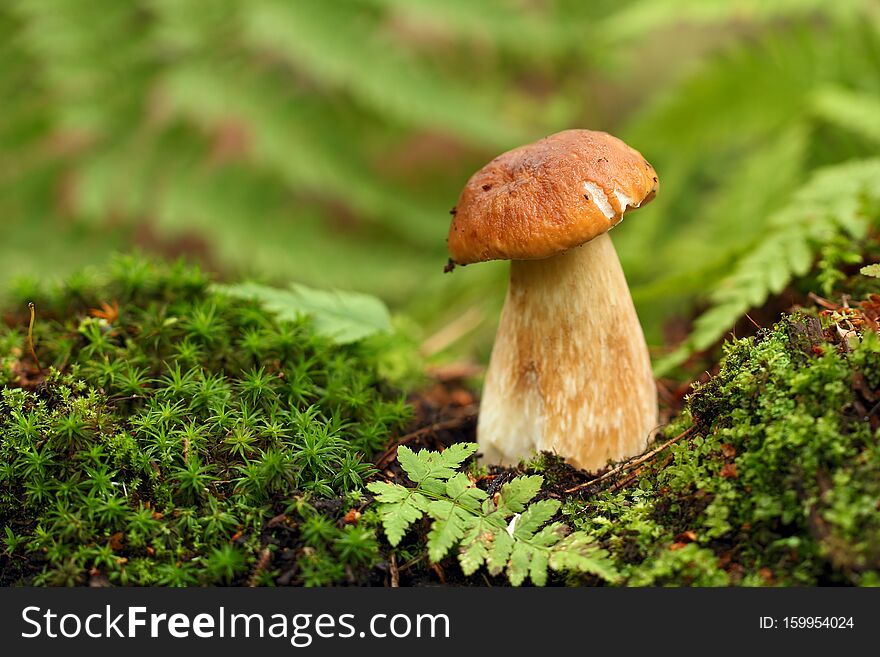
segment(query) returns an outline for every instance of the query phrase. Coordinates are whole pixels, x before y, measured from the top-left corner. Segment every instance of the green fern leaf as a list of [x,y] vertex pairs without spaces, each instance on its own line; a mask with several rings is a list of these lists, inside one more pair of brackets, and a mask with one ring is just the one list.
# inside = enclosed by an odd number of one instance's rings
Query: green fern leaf
[[405,501],[411,494],[411,490],[399,485],[386,482],[373,482],[368,485],[368,489],[372,492],[377,500],[386,504],[395,504]]
[[477,451],[478,445],[474,443],[455,443],[432,457],[438,466],[452,470],[459,468],[469,458]]
[[415,483],[419,483],[428,479],[431,474],[430,462],[424,457],[428,454],[424,451],[417,453],[405,446],[400,446],[397,451],[398,462],[411,481]]
[[495,528],[483,518],[474,517],[466,533],[463,537],[459,551],[459,561],[464,575],[470,575],[476,572],[481,566],[487,562],[494,539]]
[[535,586],[545,586],[547,579],[547,573],[550,556],[549,552],[537,550],[531,553],[531,558],[529,566],[529,577]]
[[429,503],[428,513],[433,520],[432,527],[428,535],[428,553],[431,561],[438,562],[461,540],[469,526],[470,514],[451,500],[440,500]]
[[754,0],[637,0],[614,14],[601,24],[604,29],[598,33],[607,32],[606,37],[615,40],[630,40],[640,37],[649,32],[675,24],[713,25],[739,20],[746,16],[756,24],[782,18],[792,19],[817,14],[840,13],[863,4],[858,0],[844,0],[830,4],[823,0],[777,0],[773,2]]
[[295,3],[261,0],[249,4],[246,16],[245,39],[257,47],[268,48],[324,84],[330,83],[348,91],[367,107],[393,116],[400,122],[421,127],[439,127],[472,140],[497,146],[506,146],[526,139],[524,132],[504,118],[503,107],[487,106],[484,95],[471,93],[454,82],[432,73],[428,67],[418,66],[390,39],[382,39],[383,32],[368,12],[356,17],[352,13],[316,0],[299,0]]
[[585,36],[595,25],[594,15],[598,9],[592,5],[583,6],[588,15],[578,15],[570,7],[536,6],[517,4],[502,0],[482,0],[478,4],[467,0],[446,0],[439,2],[432,0],[369,0],[379,6],[390,8],[400,15],[433,26],[444,26],[448,31],[462,34],[484,43],[488,41],[506,50],[527,55],[532,58],[538,55],[556,54],[576,48],[587,40]]
[[549,565],[553,570],[560,571],[570,570],[592,574],[612,583],[619,581],[620,576],[606,551],[599,548],[583,532],[576,532],[562,539],[550,554]]
[[870,94],[850,91],[844,88],[830,87],[816,91],[813,102],[814,110],[819,117],[831,123],[860,135],[876,143],[880,143],[880,97],[875,94]]
[[384,303],[375,297],[355,292],[329,291],[317,290],[293,282],[287,290],[254,283],[214,286],[217,291],[230,296],[258,301],[268,310],[277,314],[279,318],[294,321],[306,316],[311,318],[316,332],[341,344],[352,343],[379,332],[388,332],[391,328],[390,314]]
[[160,87],[171,112],[198,125],[219,126],[229,122],[240,122],[247,128],[251,149],[258,165],[279,176],[292,190],[334,195],[363,214],[365,219],[385,225],[415,243],[430,246],[425,237],[424,226],[434,219],[432,213],[403,193],[364,173],[368,169],[364,155],[350,146],[359,143],[361,133],[378,129],[376,125],[361,124],[358,130],[345,127],[351,122],[330,104],[322,100],[289,91],[283,77],[272,71],[253,70],[249,67],[209,59],[179,66],[163,77]]
[[532,475],[519,477],[504,484],[501,489],[500,496],[499,511],[506,516],[523,512],[529,502],[533,499],[540,489],[543,484],[543,478],[539,475]]
[[532,538],[532,542],[543,547],[551,547],[557,544],[563,538],[568,535],[569,531],[567,526],[560,522],[556,522],[548,525],[535,534]]
[[494,533],[486,559],[487,569],[491,575],[496,576],[502,572],[505,568],[514,546],[514,538],[504,531]]
[[[485,492],[476,488],[466,474],[453,471],[475,452],[477,445],[472,444],[454,444],[439,454],[423,450],[416,453],[402,445],[399,449],[398,461],[417,487],[410,489],[394,484],[372,483],[368,487],[375,495],[385,530],[391,544],[397,545],[408,527],[426,511],[432,522],[426,545],[430,561],[439,562],[457,546],[457,556],[463,572],[469,576],[485,565],[491,575],[505,573],[513,586],[520,586],[528,577],[537,587],[546,584],[548,566],[557,570],[569,568],[599,574],[602,554],[588,536],[576,532],[577,540],[564,539],[569,529],[560,522],[550,523],[562,504],[556,500],[543,500],[529,504],[539,490],[542,480],[540,476],[518,477],[506,484],[501,493],[501,502],[497,508]],[[605,563],[605,575],[615,576],[613,569]],[[418,498],[409,497],[403,491],[412,491]],[[561,550],[572,554],[556,555]]]
[[537,531],[557,513],[561,505],[560,501],[547,499],[539,501],[532,504],[520,515],[515,525],[514,534],[515,538],[531,539]]
[[408,529],[412,524],[422,518],[429,508],[431,502],[419,492],[398,485],[381,482],[372,482],[367,486],[370,491],[376,495],[381,504],[379,513],[388,542],[393,546],[398,545]]
[[[431,479],[445,481],[453,477],[460,466],[477,451],[478,446],[473,443],[456,443],[439,453],[423,450],[415,455],[418,465],[414,462],[410,456],[414,452],[405,446],[400,447],[398,453],[402,452],[404,457],[401,461],[401,465],[409,477],[416,483]],[[412,473],[407,469],[411,467],[416,470]],[[413,478],[414,473],[418,478]]]
[[856,238],[862,237],[877,218],[868,211],[872,205],[880,204],[880,189],[875,184],[880,177],[880,159],[870,159],[831,166],[817,171],[791,198],[790,202],[769,220],[767,233],[737,260],[729,274],[709,296],[714,306],[696,320],[693,332],[682,348],[658,362],[655,371],[662,374],[683,361],[690,353],[710,347],[750,308],[762,304],[770,295],[783,289],[793,277],[803,275],[810,269],[815,254],[822,244],[841,234]]
[[[699,295],[723,277],[723,270],[767,230],[767,222],[808,175],[813,153],[821,152],[828,163],[854,156],[813,126],[815,114],[808,111],[817,88],[834,81],[841,86],[874,84],[877,79],[876,66],[871,65],[880,40],[875,27],[838,20],[821,25],[796,23],[783,30],[774,30],[749,43],[735,42],[688,71],[678,84],[657,95],[634,118],[625,134],[627,141],[637,145],[660,173],[662,191],[637,222],[623,223],[614,241],[640,303],[640,314],[655,326],[665,316],[681,312],[683,304],[674,301]],[[655,293],[671,289],[673,294],[658,298]],[[677,286],[664,285],[663,278]]]
[[880,278],[880,264],[873,264],[861,268],[860,273],[864,275],[876,278]]
[[530,563],[534,554],[527,544],[520,542],[515,542],[511,552],[507,568],[507,573],[510,583],[516,587],[521,585],[525,580],[529,573]]
[[481,502],[485,501],[488,496],[486,492],[476,487],[468,476],[463,473],[458,473],[447,482],[446,487],[446,495],[467,509],[473,512],[479,512],[481,507]]

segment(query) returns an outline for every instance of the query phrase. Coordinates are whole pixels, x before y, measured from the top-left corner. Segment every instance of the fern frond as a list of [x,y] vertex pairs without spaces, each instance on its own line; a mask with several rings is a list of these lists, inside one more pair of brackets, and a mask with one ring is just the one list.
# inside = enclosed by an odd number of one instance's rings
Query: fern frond
[[96,137],[107,137],[117,134],[137,121],[142,109],[141,101],[145,87],[155,66],[142,18],[135,4],[115,2],[111,0],[94,0],[88,3],[67,1],[48,4],[23,0],[14,0],[10,8],[22,20],[23,30],[17,35],[27,50],[41,62],[41,77],[64,101],[53,104],[52,110],[59,128]]
[[759,24],[781,19],[795,19],[818,15],[840,14],[864,7],[868,4],[865,0],[847,0],[831,3],[821,0],[775,0],[771,2],[760,0],[638,0],[603,21],[601,33],[613,40],[630,40],[638,38],[650,32],[677,24],[696,25],[704,26],[743,21],[747,21],[751,24]]
[[559,501],[550,499],[532,502],[544,480],[539,476],[518,477],[503,485],[497,503],[473,484],[466,474],[454,471],[478,449],[476,443],[453,444],[440,454],[424,450],[417,453],[402,445],[398,451],[399,464],[415,484],[414,488],[383,482],[367,484],[379,504],[378,509],[389,543],[395,547],[413,523],[426,514],[433,520],[427,538],[428,557],[437,563],[458,546],[458,559],[464,573],[469,576],[485,565],[490,574],[497,575],[505,571],[512,585],[519,586],[528,578],[538,587],[546,584],[548,568],[557,571],[569,570],[595,574],[610,582],[617,581],[618,575],[607,555],[587,534],[580,532],[569,533],[569,529],[560,522],[550,522],[561,506]]
[[770,295],[779,293],[795,277],[805,275],[809,270],[819,246],[840,234],[856,238],[863,238],[872,222],[877,222],[877,208],[880,203],[880,190],[875,182],[880,178],[880,158],[829,166],[819,170],[793,195],[789,204],[772,216],[765,234],[735,262],[730,272],[709,297],[712,307],[696,320],[692,334],[682,346],[657,364],[656,371],[661,374],[679,364],[692,352],[710,347],[750,308],[762,304]]
[[[803,115],[805,100],[814,87],[816,78],[827,70],[826,61],[834,58],[835,47],[822,45],[826,37],[816,28],[799,27],[779,35],[765,37],[758,45],[736,46],[711,59],[657,98],[635,116],[625,134],[626,142],[636,144],[658,171],[662,188],[656,199],[632,223],[623,222],[614,237],[625,269],[637,283],[652,281],[659,275],[681,273],[682,260],[657,262],[642,255],[664,249],[675,250],[678,238],[690,234],[686,224],[697,225],[704,219],[695,208],[695,199],[701,199],[706,191],[724,186],[728,173],[762,149],[767,140],[773,141],[779,131]],[[751,226],[753,217],[740,219],[741,225]],[[727,242],[726,238],[712,243],[721,249]],[[678,250],[682,254],[689,244]]]
[[860,92],[854,92],[840,87],[828,87],[817,91],[814,97],[813,104],[817,116],[826,121],[857,134],[876,143],[880,143],[880,95]]
[[255,283],[238,283],[240,284],[214,286],[214,290],[225,295],[257,301],[267,310],[273,313],[281,319],[295,322],[302,317],[310,317],[316,333],[338,344],[346,344],[358,341],[377,333],[391,331],[390,313],[384,303],[376,297],[353,292],[318,290],[294,283],[286,290]]
[[874,90],[880,85],[877,51],[880,46],[880,34],[874,22],[835,19],[823,24],[797,25],[761,36],[756,43],[738,43],[701,64],[636,115],[625,137],[642,151],[659,172],[662,189],[655,202],[615,230],[614,242],[632,284],[649,341],[661,341],[660,327],[671,316],[688,314],[695,299],[702,298],[727,275],[759,236],[768,230],[768,220],[815,167],[867,156],[867,149],[819,124],[813,100],[819,88]]
[[[340,147],[337,141],[346,135],[345,121],[319,100],[315,101],[278,89],[283,81],[261,72],[217,64],[179,67],[167,77],[163,86],[172,109],[207,126],[216,126],[224,120],[242,120],[249,131],[253,156],[260,164],[282,176],[291,189],[306,190],[342,199],[367,217],[381,218],[382,222],[414,241],[426,241],[425,224],[434,219],[425,209],[372,176],[363,175],[367,165],[351,148]],[[331,139],[319,138],[323,134],[334,135]]]
[[530,5],[503,0],[482,0],[478,4],[468,0],[446,0],[439,2],[432,0],[366,0],[377,6],[392,10],[399,16],[444,30],[451,36],[469,38],[487,45],[531,57],[554,56],[566,51],[580,49],[597,25],[593,18],[598,18],[598,8],[592,2],[583,7],[586,12],[573,12],[567,7],[557,7],[552,4]]
[[497,147],[509,146],[527,139],[526,131],[506,120],[503,103],[486,103],[485,88],[481,94],[470,93],[466,88],[423,65],[416,65],[411,54],[402,49],[381,30],[381,24],[374,22],[369,14],[354,16],[342,7],[317,0],[300,0],[294,3],[271,0],[260,0],[249,4],[245,22],[245,40],[251,47],[279,55],[297,69],[323,84],[330,84],[351,94],[353,98],[379,113],[391,116],[403,124],[418,127],[439,127],[469,140]]
[[[633,295],[642,303],[653,301],[667,304],[674,298],[703,293],[708,285],[717,281],[725,267],[753,242],[756,233],[764,232],[769,216],[782,205],[803,179],[809,143],[809,130],[803,123],[798,122],[768,139],[766,144],[747,158],[741,158],[731,166],[723,183],[694,203],[688,213],[676,223],[674,238],[663,240],[655,238],[660,247],[653,250],[652,265],[659,271],[671,272],[645,284],[633,286]],[[682,252],[689,255],[683,264]]]

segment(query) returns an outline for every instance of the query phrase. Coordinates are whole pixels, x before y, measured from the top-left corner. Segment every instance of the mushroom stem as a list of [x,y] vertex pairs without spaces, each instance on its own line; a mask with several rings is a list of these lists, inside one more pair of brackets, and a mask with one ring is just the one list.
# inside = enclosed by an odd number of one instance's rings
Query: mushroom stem
[[485,463],[513,464],[543,450],[564,454],[574,466],[593,470],[603,467],[610,460],[620,460],[643,452],[657,423],[657,394],[645,340],[620,263],[607,232],[561,255],[539,260],[514,260],[511,264],[510,282],[486,377],[478,426],[478,437]]

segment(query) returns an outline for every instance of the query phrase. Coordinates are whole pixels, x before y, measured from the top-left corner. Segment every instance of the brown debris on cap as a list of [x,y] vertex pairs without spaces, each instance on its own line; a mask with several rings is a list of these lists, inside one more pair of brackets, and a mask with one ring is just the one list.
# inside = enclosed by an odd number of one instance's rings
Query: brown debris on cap
[[636,208],[652,200],[658,189],[657,175],[650,164],[636,151],[620,140],[606,133],[586,130],[567,130],[502,154],[472,176],[466,185],[456,205],[448,239],[449,254],[455,264],[466,264],[497,259],[526,260],[551,257],[591,240],[619,223],[627,208]]

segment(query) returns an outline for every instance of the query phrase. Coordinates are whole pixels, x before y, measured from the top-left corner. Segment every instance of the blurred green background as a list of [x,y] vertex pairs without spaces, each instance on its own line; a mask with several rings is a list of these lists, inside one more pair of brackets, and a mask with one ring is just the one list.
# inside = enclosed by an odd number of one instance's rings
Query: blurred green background
[[[687,333],[681,319],[712,306],[694,346],[706,346],[746,309],[779,291],[842,231],[858,235],[863,228],[845,220],[873,215],[862,205],[841,207],[833,188],[816,203],[803,195],[841,164],[856,168],[836,179],[861,180],[849,197],[871,200],[880,132],[880,4],[865,0],[252,0],[4,0],[0,13],[0,289],[20,275],[51,279],[128,249],[196,258],[225,278],[246,276],[279,283],[290,281],[376,293],[414,324],[429,353],[450,349],[486,358],[505,288],[506,263],[490,263],[442,274],[450,209],[469,175],[499,152],[570,126],[608,130],[640,150],[657,169],[662,187],[656,201],[621,224],[613,234],[655,355]],[[799,246],[800,228],[826,200],[836,223],[818,224]],[[757,265],[753,253],[771,236],[770,245]]]

